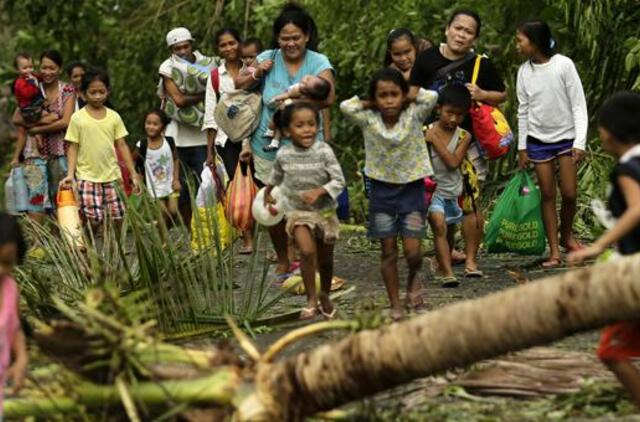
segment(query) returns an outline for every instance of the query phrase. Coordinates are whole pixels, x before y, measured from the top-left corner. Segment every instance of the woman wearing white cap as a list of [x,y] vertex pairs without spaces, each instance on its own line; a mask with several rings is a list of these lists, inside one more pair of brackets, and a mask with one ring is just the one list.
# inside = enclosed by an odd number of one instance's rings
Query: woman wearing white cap
[[[165,61],[159,66],[159,73],[161,77],[160,91],[166,112],[173,117],[166,130],[167,136],[172,136],[175,140],[177,152],[182,164],[181,184],[182,188],[180,193],[179,206],[182,218],[187,227],[190,227],[191,215],[191,203],[189,197],[189,184],[185,179],[193,176],[193,187],[196,192],[199,184],[198,179],[207,156],[207,134],[201,131],[201,122],[185,123],[186,120],[176,118],[182,111],[189,110],[197,111],[201,109],[203,115],[205,94],[203,85],[200,92],[188,92],[176,79],[176,63],[188,66],[196,66],[215,67],[215,59],[205,56],[198,51],[193,49],[193,37],[187,28],[179,27],[171,30],[166,37],[167,44],[173,56]],[[205,68],[202,73],[207,73]]]

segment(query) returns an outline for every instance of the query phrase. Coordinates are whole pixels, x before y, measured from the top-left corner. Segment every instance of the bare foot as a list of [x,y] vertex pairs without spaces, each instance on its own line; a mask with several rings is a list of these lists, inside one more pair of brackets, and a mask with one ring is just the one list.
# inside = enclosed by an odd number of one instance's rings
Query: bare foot
[[404,310],[400,307],[396,307],[398,308],[392,308],[390,314],[391,319],[395,322],[397,322],[403,319],[404,315]]
[[541,264],[542,268],[546,269],[550,269],[559,267],[563,264],[562,263],[561,259],[558,257],[550,257],[549,259]]
[[578,251],[584,249],[584,247],[581,243],[577,241],[573,235],[572,235],[565,241],[564,239],[560,239],[560,245],[565,248],[566,248],[568,252],[573,252]]
[[451,254],[451,259],[452,265],[456,265],[465,262],[467,258],[465,253],[457,250],[458,249],[454,249]]
[[288,272],[289,268],[289,264],[287,263],[285,264],[279,264],[276,266],[275,273],[276,275],[289,273]]

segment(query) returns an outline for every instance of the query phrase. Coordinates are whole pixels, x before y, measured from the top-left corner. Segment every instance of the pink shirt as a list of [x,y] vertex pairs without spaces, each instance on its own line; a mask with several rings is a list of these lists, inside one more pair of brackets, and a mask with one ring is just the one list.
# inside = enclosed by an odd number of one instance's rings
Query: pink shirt
[[18,331],[20,327],[18,308],[18,289],[15,281],[12,277],[7,275],[0,280],[1,297],[0,310],[0,418],[2,414],[2,406],[4,379],[4,375],[10,364],[11,360],[11,347],[15,335]]

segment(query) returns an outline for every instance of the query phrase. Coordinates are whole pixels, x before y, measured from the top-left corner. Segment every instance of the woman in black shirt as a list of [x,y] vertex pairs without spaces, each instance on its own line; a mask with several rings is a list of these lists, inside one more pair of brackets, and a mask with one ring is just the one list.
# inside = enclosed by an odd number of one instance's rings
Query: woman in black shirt
[[[481,19],[474,10],[458,10],[452,14],[445,30],[445,43],[431,48],[419,54],[412,70],[410,81],[413,94],[420,87],[439,91],[445,83],[458,83],[466,86],[471,94],[473,100],[495,105],[503,103],[507,97],[506,89],[499,72],[490,60],[484,56],[481,61],[478,78],[475,84],[471,84],[476,55],[472,48],[480,33]],[[484,221],[480,211],[464,215],[463,224],[463,233],[465,241],[465,276],[474,277],[482,277],[482,272],[478,270],[477,255],[482,238]],[[468,155],[475,167],[480,181],[485,180],[487,173],[487,168],[474,142],[470,148]],[[472,134],[471,120],[468,116],[461,126]]]

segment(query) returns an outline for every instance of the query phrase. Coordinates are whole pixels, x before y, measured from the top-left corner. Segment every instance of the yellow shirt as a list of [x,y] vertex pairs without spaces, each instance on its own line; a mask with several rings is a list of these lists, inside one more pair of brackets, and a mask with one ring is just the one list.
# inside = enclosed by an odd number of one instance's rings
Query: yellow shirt
[[95,119],[83,108],[73,114],[65,136],[66,141],[78,144],[78,154],[76,170],[76,179],[99,183],[105,183],[121,179],[121,174],[115,150],[115,141],[128,135],[127,130],[119,114],[108,108],[105,117],[101,119]]

